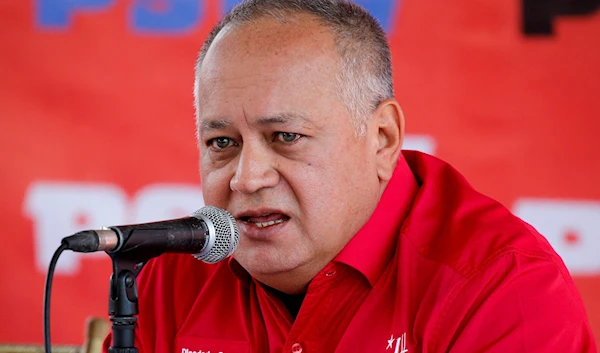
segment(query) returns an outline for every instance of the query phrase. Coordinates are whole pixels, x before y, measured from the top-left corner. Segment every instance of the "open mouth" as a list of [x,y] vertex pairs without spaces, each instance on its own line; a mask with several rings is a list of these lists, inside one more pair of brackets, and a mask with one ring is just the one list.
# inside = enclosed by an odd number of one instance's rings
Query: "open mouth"
[[265,228],[281,224],[289,220],[289,217],[282,214],[266,214],[264,215],[251,217],[247,216],[240,217],[240,220],[245,223],[252,225],[258,228]]

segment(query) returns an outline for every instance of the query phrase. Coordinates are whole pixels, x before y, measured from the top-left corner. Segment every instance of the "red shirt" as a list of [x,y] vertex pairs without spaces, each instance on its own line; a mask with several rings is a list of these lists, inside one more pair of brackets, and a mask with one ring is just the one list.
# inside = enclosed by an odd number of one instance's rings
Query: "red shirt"
[[274,292],[249,276],[235,260],[207,266],[188,255],[167,254],[150,261],[138,279],[140,312],[136,343],[141,352],[214,353],[265,352],[321,353],[338,352],[400,353],[425,352],[597,352],[580,297],[562,261],[543,237],[497,202],[475,191],[456,170],[436,158],[417,152],[405,151],[373,216],[334,260],[311,281],[298,315],[295,321]]

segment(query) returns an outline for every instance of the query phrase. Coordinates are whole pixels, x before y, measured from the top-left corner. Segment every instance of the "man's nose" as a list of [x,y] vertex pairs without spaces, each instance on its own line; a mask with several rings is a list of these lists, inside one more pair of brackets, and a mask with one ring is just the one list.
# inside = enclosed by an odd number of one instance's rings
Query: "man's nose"
[[274,165],[273,157],[267,147],[245,144],[242,148],[236,168],[237,168],[233,177],[230,182],[230,186],[231,190],[246,194],[252,194],[264,188],[274,187],[278,184],[280,176]]

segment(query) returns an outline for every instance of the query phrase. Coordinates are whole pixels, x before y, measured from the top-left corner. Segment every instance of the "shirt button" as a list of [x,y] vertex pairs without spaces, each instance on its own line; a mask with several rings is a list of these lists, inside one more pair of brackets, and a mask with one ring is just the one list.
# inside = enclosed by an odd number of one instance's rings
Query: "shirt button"
[[302,353],[303,351],[303,349],[300,343],[294,343],[292,346],[292,350],[291,348],[292,353]]

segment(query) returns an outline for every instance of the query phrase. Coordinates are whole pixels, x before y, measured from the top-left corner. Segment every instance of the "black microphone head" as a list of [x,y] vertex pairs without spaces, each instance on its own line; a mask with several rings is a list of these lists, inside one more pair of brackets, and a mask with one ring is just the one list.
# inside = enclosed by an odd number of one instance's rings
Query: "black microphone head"
[[240,233],[234,217],[228,212],[222,209],[212,206],[205,206],[192,214],[192,216],[204,221],[209,229],[209,238],[207,244],[201,252],[193,255],[197,259],[207,263],[213,264],[223,260],[231,255],[238,245]]

